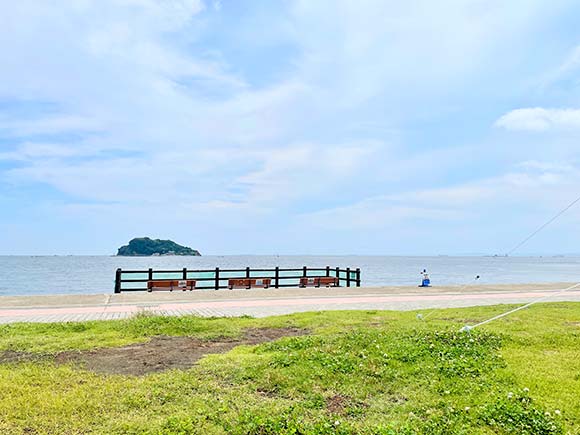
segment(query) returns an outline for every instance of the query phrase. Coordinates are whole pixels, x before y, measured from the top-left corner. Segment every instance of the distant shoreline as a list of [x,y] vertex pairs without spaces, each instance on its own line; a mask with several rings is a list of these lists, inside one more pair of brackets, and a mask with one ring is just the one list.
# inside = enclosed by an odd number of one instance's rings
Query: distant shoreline
[[62,257],[110,257],[129,258],[136,257],[140,258],[147,257],[194,257],[198,258],[203,257],[263,257],[269,258],[286,257],[303,257],[307,258],[320,257],[352,257],[385,258],[490,258],[500,259],[529,258],[580,258],[580,253],[564,254],[513,254],[509,256],[482,254],[434,254],[430,255],[390,254],[215,254],[193,255],[170,254],[156,255],[121,255],[109,253],[110,254],[0,254],[0,257],[16,257],[39,258]]
[[421,270],[427,269],[433,285],[473,285],[475,276],[480,275],[479,284],[503,284],[559,282],[575,281],[578,276],[577,272],[580,268],[580,257],[555,258],[521,257],[496,258],[486,257],[420,257],[398,256],[292,256],[234,255],[126,257],[109,255],[105,256],[0,256],[0,296],[33,294],[46,295],[58,293],[67,294],[91,294],[113,292],[115,283],[115,271],[119,268],[126,270],[163,270],[180,271],[184,268],[191,270],[230,269],[244,269],[248,267],[257,269],[317,267],[335,266],[361,268],[361,286],[411,286],[419,284]]

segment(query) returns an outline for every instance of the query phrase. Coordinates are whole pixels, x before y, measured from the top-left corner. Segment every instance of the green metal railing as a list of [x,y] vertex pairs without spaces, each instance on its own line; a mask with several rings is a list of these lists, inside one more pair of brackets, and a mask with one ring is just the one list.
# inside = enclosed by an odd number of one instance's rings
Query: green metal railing
[[347,287],[355,286],[360,288],[361,280],[360,268],[353,269],[349,268],[344,269],[327,267],[323,268],[310,268],[306,266],[301,268],[283,268],[265,269],[248,267],[244,269],[222,269],[218,268],[205,270],[190,270],[186,268],[179,270],[127,270],[117,269],[115,279],[115,293],[120,293],[126,291],[146,291],[148,281],[159,280],[196,280],[196,289],[203,290],[216,290],[228,288],[228,279],[271,278],[271,287],[275,288],[288,287],[298,287],[301,278],[334,277],[338,278],[339,287],[342,283]]

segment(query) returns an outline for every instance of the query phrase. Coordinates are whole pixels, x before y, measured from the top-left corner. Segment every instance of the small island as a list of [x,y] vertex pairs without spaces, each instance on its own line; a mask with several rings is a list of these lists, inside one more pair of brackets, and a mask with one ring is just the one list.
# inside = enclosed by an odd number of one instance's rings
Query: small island
[[182,246],[170,240],[151,239],[147,237],[135,238],[130,241],[128,245],[124,245],[118,249],[117,256],[169,256],[173,255],[180,256],[202,256],[197,250],[188,247]]

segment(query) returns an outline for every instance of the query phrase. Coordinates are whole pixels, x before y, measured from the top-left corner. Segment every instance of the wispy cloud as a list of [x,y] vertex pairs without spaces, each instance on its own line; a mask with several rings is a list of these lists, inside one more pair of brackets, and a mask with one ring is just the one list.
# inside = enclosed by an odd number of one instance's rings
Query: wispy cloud
[[580,109],[549,109],[538,107],[532,108],[517,109],[507,113],[497,120],[495,126],[510,130],[531,131],[543,131],[563,129],[575,129],[580,130]]
[[[523,9],[517,4],[444,1],[409,3],[370,0],[363,5],[345,0],[271,2],[241,6],[234,2],[190,0],[86,0],[55,5],[26,0],[1,5],[0,12],[5,19],[0,48],[5,55],[0,74],[0,194],[5,190],[20,205],[41,203],[62,222],[51,223],[55,230],[99,218],[128,236],[135,230],[179,228],[203,238],[218,226],[239,230],[244,226],[244,242],[220,245],[231,251],[284,229],[322,239],[330,249],[336,237],[318,223],[328,222],[355,242],[359,228],[380,228],[419,219],[442,227],[478,213],[477,203],[493,208],[504,204],[503,191],[535,203],[542,199],[525,194],[526,189],[550,192],[550,186],[565,186],[580,157],[573,144],[553,139],[550,150],[514,138],[503,130],[573,132],[580,128],[579,104],[571,98],[529,102],[517,89],[520,82],[529,75],[526,59],[533,59],[537,71],[559,69],[553,58],[537,60],[538,50],[557,44],[543,33],[548,24],[556,25],[572,6],[565,0],[552,3],[530,0]],[[578,68],[576,51],[559,70],[569,75]],[[506,100],[519,109],[505,114]],[[281,241],[291,251],[297,239]],[[570,164],[570,171],[548,166]],[[568,49],[578,42],[561,41]]]

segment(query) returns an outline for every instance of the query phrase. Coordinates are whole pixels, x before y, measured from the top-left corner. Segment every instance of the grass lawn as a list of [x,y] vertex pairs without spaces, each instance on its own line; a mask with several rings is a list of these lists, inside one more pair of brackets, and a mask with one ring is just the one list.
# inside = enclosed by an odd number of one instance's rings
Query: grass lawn
[[[0,434],[402,434],[580,434],[580,303],[553,303],[534,306],[469,333],[457,333],[461,326],[487,318],[506,310],[507,306],[439,310],[425,321],[417,320],[415,312],[367,311],[318,312],[265,318],[205,319],[194,317],[175,318],[139,316],[129,320],[58,324],[19,324],[0,326],[0,395]],[[286,337],[255,345],[229,346],[224,353],[208,354],[191,367],[135,376],[95,372],[71,359],[59,359],[59,355],[83,355],[88,360],[103,348],[120,347],[162,336],[187,336],[207,342],[241,337],[249,329],[293,327],[306,330],[305,335]]]

